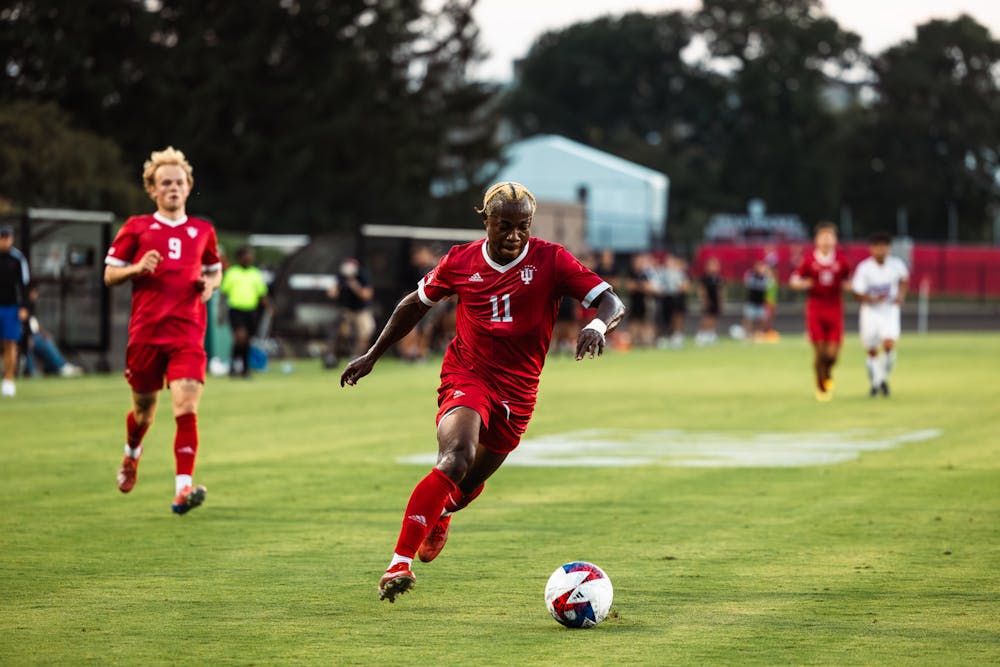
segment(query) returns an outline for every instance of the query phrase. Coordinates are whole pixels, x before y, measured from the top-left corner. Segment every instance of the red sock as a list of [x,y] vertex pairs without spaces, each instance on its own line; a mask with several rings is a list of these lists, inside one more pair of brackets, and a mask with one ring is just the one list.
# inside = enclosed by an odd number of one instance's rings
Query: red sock
[[476,489],[469,493],[462,494],[460,490],[449,494],[444,507],[444,511],[451,513],[459,511],[467,506],[481,494],[484,489],[485,483],[479,485]]
[[126,419],[127,431],[127,442],[128,446],[134,449],[140,445],[143,438],[150,425],[151,424],[140,425],[136,422],[133,411],[129,411]]
[[196,414],[190,413],[175,417],[176,429],[174,447],[176,474],[192,475],[198,446],[198,438]]
[[399,538],[394,552],[401,556],[412,558],[441,513],[450,493],[460,494],[460,492],[454,482],[438,469],[435,468],[417,484],[412,493],[406,508]]

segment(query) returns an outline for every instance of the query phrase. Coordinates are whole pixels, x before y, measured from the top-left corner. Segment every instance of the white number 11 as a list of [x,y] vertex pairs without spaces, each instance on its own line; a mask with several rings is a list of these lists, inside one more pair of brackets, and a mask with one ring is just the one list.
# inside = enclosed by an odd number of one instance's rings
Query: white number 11
[[[491,321],[496,322],[512,322],[512,319],[510,305],[510,294],[505,294],[500,297],[495,296],[491,296],[490,300],[492,307],[492,314]],[[503,302],[504,313],[502,317],[499,314],[499,301]]]

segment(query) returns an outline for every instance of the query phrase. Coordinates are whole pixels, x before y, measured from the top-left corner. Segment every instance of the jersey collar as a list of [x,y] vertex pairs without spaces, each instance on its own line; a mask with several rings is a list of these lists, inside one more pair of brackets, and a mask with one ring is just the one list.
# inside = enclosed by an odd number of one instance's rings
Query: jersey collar
[[172,220],[163,216],[158,212],[154,212],[153,217],[159,222],[167,225],[171,227],[177,227],[187,222],[188,218],[186,214],[177,220]]
[[817,262],[824,265],[828,265],[833,263],[836,258],[836,251],[832,252],[827,255],[821,254],[818,250],[814,250],[813,255]]
[[504,266],[492,260],[488,254],[487,241],[485,238],[482,243],[481,248],[484,259],[490,267],[500,273],[505,273],[519,264],[526,256],[529,250],[530,244],[530,239],[525,244],[524,248],[517,258],[516,258]]

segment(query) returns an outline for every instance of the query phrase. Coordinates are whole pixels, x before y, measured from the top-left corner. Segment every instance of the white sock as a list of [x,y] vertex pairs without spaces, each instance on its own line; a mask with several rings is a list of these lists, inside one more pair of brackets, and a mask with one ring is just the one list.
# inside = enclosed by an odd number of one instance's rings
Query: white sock
[[874,388],[878,388],[880,381],[878,380],[879,374],[878,370],[879,362],[878,357],[868,356],[866,359],[866,365],[871,385]]
[[131,458],[135,459],[139,459],[142,453],[142,446],[140,445],[134,448],[131,447],[126,443],[124,447],[125,451],[125,455]]
[[179,493],[184,487],[192,485],[192,475],[186,475],[180,474],[175,476],[175,493]]
[[398,554],[394,553],[390,563],[387,569],[391,568],[395,565],[402,562],[407,564],[407,566],[412,565],[412,557],[405,557]]
[[896,353],[895,349],[885,352],[884,374],[886,379],[887,379],[889,375],[895,364],[896,357]]

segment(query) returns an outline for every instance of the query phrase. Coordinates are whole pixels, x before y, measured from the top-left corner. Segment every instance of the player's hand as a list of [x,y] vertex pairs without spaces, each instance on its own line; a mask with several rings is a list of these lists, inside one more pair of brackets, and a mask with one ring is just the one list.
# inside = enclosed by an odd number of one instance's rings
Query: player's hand
[[605,336],[595,329],[587,328],[582,328],[578,336],[575,360],[581,360],[588,355],[592,359],[596,356],[602,356],[606,343]]
[[341,387],[348,385],[354,386],[363,377],[369,374],[373,369],[376,360],[366,354],[351,361],[347,366],[341,376],[340,383]]
[[194,281],[195,291],[199,293],[201,302],[206,303],[211,299],[214,289],[208,286],[207,282],[204,278],[200,278]]
[[147,251],[136,265],[139,269],[139,275],[145,275],[153,273],[162,260],[162,256],[156,249]]

